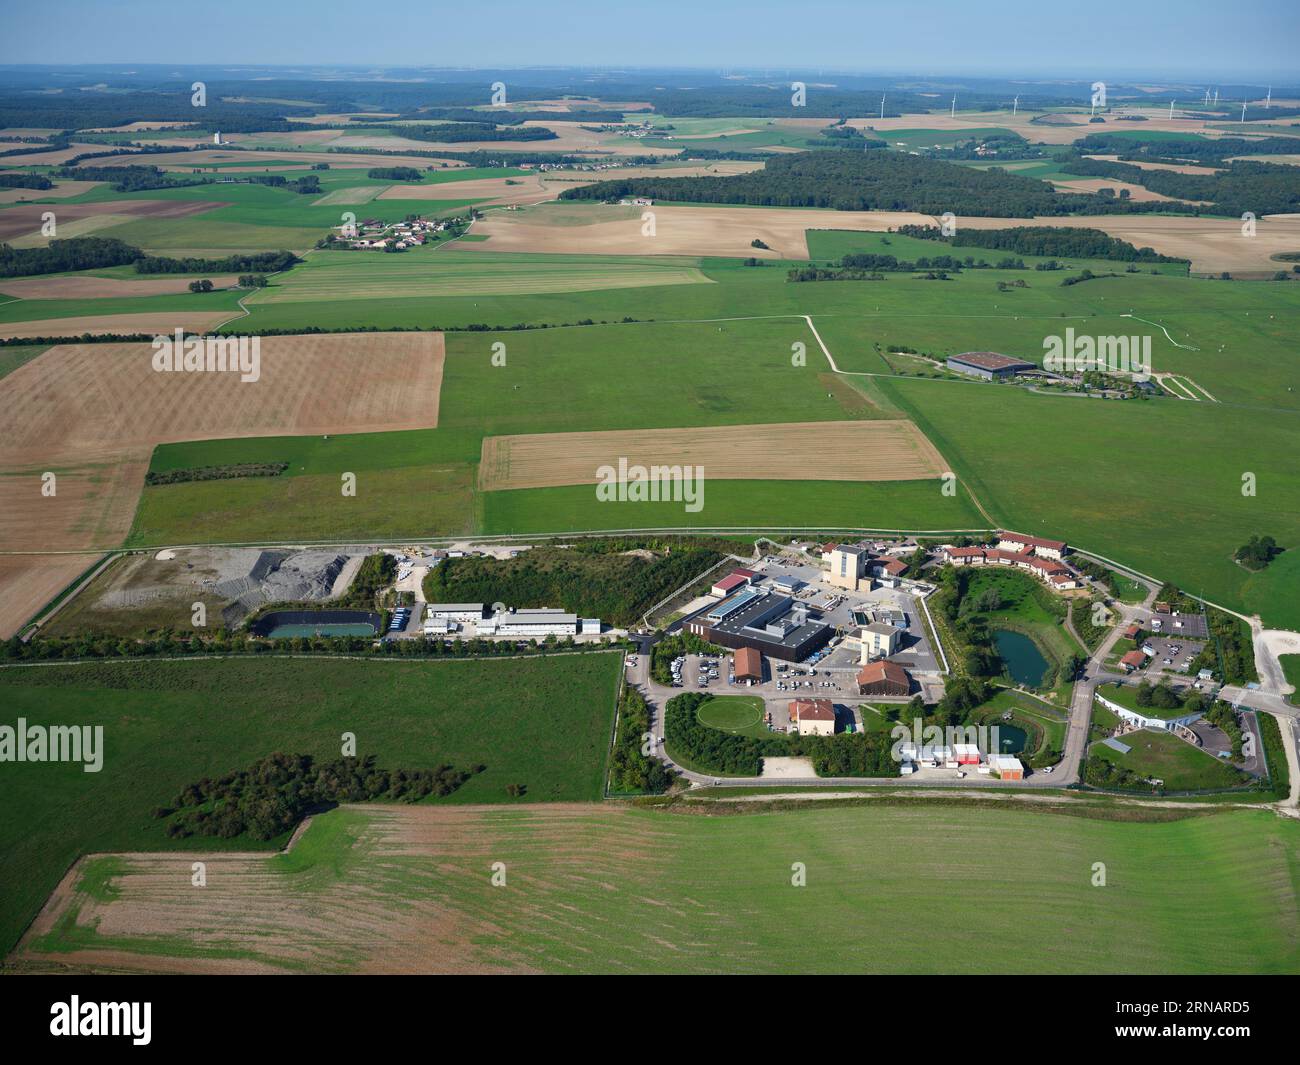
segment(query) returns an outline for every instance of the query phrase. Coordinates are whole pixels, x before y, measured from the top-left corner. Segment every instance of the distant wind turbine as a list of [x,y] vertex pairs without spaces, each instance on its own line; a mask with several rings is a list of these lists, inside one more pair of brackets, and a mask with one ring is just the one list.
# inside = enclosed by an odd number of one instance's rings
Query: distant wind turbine
[[952,101],[951,111],[950,113],[951,117],[955,117],[955,113],[956,95],[954,94]]
[[1013,101],[1013,117],[1015,116],[1018,110],[1018,94]]
[[1169,119],[1173,119],[1174,106],[1174,102],[1172,99],[1170,103],[1169,114]]

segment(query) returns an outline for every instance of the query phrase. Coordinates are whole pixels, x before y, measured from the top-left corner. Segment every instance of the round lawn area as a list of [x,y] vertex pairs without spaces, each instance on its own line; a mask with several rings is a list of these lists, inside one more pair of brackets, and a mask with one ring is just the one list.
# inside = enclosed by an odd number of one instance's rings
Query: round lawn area
[[758,737],[769,735],[769,731],[765,723],[765,704],[761,698],[753,696],[718,696],[700,705],[697,711],[698,720],[705,725],[730,734]]

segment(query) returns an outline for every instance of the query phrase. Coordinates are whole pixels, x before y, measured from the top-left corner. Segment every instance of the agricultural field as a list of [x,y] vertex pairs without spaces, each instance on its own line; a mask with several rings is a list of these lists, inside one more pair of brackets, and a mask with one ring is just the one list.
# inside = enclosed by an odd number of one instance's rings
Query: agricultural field
[[[1121,403],[1036,395],[1015,389],[950,382],[875,378],[876,387],[913,418],[987,510],[1004,525],[1043,535],[1068,529],[1071,543],[1168,580],[1217,604],[1263,615],[1269,625],[1299,626],[1300,567],[1286,557],[1254,574],[1233,563],[1231,556],[1266,521],[1280,542],[1294,542],[1300,532],[1300,501],[1288,466],[1295,414],[1224,403]],[[1254,473],[1265,495],[1242,495],[1243,473]]]
[[[456,803],[592,802],[601,796],[621,660],[616,653],[539,658],[421,662],[243,658],[181,661],[127,661],[0,670],[0,696],[10,715],[38,723],[103,725],[103,769],[87,774],[80,763],[28,763],[7,766],[0,789],[5,813],[0,820],[0,942],[7,953],[71,864],[84,854],[118,851],[264,850],[284,845],[284,837],[259,845],[254,839],[169,838],[151,811],[200,778],[239,770],[276,751],[334,759],[344,731],[356,734],[358,756],[374,754],[381,768],[486,767],[444,801]],[[507,795],[510,784],[525,785],[522,798]]]
[[486,490],[547,487],[600,482],[599,468],[626,460],[627,464],[683,466],[695,464],[711,480],[805,480],[828,453],[845,456],[838,466],[826,469],[824,479],[856,482],[934,480],[948,469],[940,456],[909,422],[900,421],[784,423],[666,430],[550,434],[485,438],[479,472],[480,486]]
[[[1264,811],[1243,811],[1139,825],[1049,813],[910,804],[759,812],[714,817],[615,806],[435,807],[344,807],[318,817],[287,854],[271,857],[214,850],[206,858],[210,884],[201,897],[187,886],[194,845],[183,854],[122,854],[89,859],[72,870],[14,957],[16,961],[173,972],[393,972],[920,973],[1217,973],[1294,971],[1298,961],[1295,910],[1277,903],[1300,888],[1292,861],[1298,826]],[[1190,912],[1232,913],[1234,936],[1188,936],[1184,918]],[[953,915],[943,938],[914,918],[929,908]],[[789,866],[796,859],[807,864],[807,887],[792,890]],[[1093,888],[1089,872],[1098,860],[1107,864],[1108,888]],[[506,887],[493,887],[488,873],[494,860],[507,866]],[[935,840],[963,839],[960,856]],[[1015,943],[1015,950],[988,950],[988,942]]]
[[285,303],[327,303],[337,299],[351,300],[487,296],[496,297],[522,293],[574,292],[618,288],[711,283],[693,259],[678,260],[580,257],[484,256],[471,261],[430,248],[398,253],[323,251],[308,254],[305,262],[282,274],[246,301],[255,313],[263,305]]

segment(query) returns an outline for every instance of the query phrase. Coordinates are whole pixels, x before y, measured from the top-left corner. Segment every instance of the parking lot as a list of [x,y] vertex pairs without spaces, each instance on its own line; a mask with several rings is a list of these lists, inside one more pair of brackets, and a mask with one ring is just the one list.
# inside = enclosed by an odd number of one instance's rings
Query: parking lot
[[1144,645],[1152,648],[1154,654],[1147,664],[1146,673],[1155,674],[1164,671],[1186,673],[1196,657],[1205,646],[1204,641],[1159,637],[1152,636],[1146,640]]

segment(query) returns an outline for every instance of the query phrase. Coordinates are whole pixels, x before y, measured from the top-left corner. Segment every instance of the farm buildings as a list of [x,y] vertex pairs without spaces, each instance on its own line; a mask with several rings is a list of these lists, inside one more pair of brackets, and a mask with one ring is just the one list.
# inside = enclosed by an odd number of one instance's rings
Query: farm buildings
[[948,357],[947,367],[956,372],[988,380],[1000,380],[1008,378],[1025,371],[1039,369],[1035,364],[997,353],[985,351],[981,352],[970,352]]

